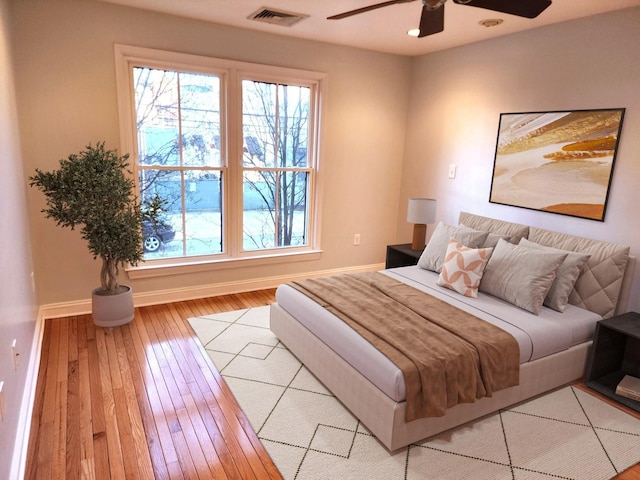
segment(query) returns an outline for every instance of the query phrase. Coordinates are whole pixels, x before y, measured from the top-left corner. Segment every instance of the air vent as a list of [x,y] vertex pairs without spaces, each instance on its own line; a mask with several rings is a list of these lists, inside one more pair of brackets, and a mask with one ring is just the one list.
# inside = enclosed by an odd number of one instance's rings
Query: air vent
[[262,7],[262,8],[252,14],[247,18],[254,21],[290,27],[309,16],[307,15],[271,9],[271,8]]

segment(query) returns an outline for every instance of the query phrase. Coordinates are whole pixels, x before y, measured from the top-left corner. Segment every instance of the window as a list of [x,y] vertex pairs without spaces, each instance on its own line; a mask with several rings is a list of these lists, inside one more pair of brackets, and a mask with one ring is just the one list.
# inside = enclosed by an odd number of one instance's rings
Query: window
[[223,252],[222,198],[225,169],[219,146],[221,125],[220,90],[220,77],[210,74],[197,74],[134,66],[132,70],[134,91],[137,144],[134,167],[137,177],[140,198],[144,200],[158,194],[165,202],[165,221],[173,232],[172,238],[166,241],[152,231],[145,234],[145,239],[151,236],[160,241],[145,241],[145,259],[199,255],[219,254]]
[[248,250],[257,250],[288,246],[302,246],[308,242],[308,208],[307,201],[310,195],[309,188],[313,175],[308,156],[310,88],[306,86],[262,82],[249,79],[242,79],[242,104],[243,110],[242,125],[244,140],[242,168],[243,174],[243,249]]
[[317,216],[317,146],[322,74],[130,47],[116,46],[116,57],[121,125],[122,148],[129,152],[140,198],[144,200],[158,194],[165,202],[164,216],[168,228],[156,233],[150,225],[142,229],[145,240],[145,267],[208,262],[227,262],[235,260],[318,252],[318,241],[315,220]]

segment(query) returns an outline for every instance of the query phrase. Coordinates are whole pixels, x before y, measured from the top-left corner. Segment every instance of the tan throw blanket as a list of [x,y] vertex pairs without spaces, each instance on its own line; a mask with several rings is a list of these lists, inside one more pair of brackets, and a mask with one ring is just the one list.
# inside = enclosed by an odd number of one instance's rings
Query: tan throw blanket
[[468,403],[502,389],[517,385],[519,381],[519,347],[513,336],[497,327],[430,295],[378,272],[370,272],[299,281],[291,285],[343,320],[384,354],[403,372],[406,386],[406,422],[425,417],[443,416],[447,409],[459,403]]

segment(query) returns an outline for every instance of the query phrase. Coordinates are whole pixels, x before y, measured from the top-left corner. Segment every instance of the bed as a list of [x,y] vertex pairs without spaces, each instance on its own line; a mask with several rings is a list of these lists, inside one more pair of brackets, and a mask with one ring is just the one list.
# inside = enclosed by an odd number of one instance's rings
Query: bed
[[[635,259],[629,256],[629,247],[551,231],[462,212],[457,227],[438,225],[418,265],[385,270],[379,274],[427,293],[510,333],[519,345],[519,380],[517,385],[496,391],[471,403],[460,403],[446,410],[446,414],[407,421],[406,385],[400,369],[344,322],[291,284],[280,285],[276,293],[276,302],[271,306],[270,328],[283,344],[392,452],[405,446],[578,379],[583,375],[596,322],[625,310]],[[437,284],[443,272],[426,264],[444,252],[436,237],[454,242],[451,236],[467,239],[470,232],[482,232],[477,249],[491,248],[494,253],[521,243],[531,250],[553,248],[565,252],[560,264],[570,255],[583,257],[561,308],[543,306],[535,313],[515,304],[508,294],[500,291],[494,296],[481,287],[475,298]],[[488,264],[484,275],[495,271]],[[506,275],[497,275],[498,283]]]

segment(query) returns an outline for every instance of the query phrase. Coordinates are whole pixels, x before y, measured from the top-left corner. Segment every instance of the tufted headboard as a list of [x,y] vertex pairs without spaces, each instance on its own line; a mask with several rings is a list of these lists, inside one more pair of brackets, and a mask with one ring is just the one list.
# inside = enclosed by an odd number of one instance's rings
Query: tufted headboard
[[590,257],[569,297],[569,303],[597,313],[606,318],[625,311],[635,264],[635,258],[629,256],[630,247],[623,245],[528,226],[480,216],[465,212],[460,212],[459,223],[478,230],[489,231],[493,233],[512,236],[517,241],[509,240],[517,244],[521,238],[526,238],[532,242],[564,250],[588,253]]

